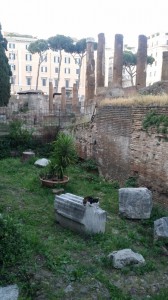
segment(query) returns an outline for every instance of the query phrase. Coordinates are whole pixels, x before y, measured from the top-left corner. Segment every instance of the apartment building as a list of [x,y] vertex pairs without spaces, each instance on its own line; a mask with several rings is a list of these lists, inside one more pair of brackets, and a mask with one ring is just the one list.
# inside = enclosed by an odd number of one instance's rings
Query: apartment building
[[[30,43],[36,41],[37,39],[36,37],[12,33],[8,33],[4,32],[3,35],[7,39],[8,43],[8,49],[7,54],[12,72],[11,83],[11,93],[15,94],[19,91],[23,90],[34,89],[36,88],[37,70],[38,70],[39,54],[32,54],[28,51],[28,47]],[[67,93],[71,91],[74,83],[78,83],[79,67],[79,62],[80,58],[77,54],[74,59],[71,54],[63,52],[59,86],[58,83],[58,77],[59,63],[60,59],[59,52],[48,50],[45,55],[44,60],[41,65],[40,70],[38,84],[38,89],[43,91],[44,93],[48,94],[49,90],[49,81],[52,81],[54,87],[58,86],[58,92],[61,92],[61,88],[65,86]],[[81,69],[80,84],[79,91],[79,95],[81,98],[84,97],[85,87],[85,71],[86,61],[85,57],[84,57]]]
[[150,66],[149,64],[147,67],[147,76],[146,85],[148,86],[156,82],[161,80],[162,64],[162,59],[163,53],[164,51],[168,51],[168,32],[159,32],[148,36],[148,49],[147,51],[149,56],[151,56],[155,59],[154,63]]

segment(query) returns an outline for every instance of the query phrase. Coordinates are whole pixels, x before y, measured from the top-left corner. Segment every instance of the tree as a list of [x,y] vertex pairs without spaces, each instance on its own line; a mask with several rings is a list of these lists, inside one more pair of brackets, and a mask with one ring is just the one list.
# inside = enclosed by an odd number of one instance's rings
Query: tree
[[63,51],[68,52],[68,48],[69,49],[71,45],[72,47],[73,42],[72,38],[64,36],[65,35],[55,35],[57,36],[51,37],[48,39],[48,43],[49,47],[52,51],[58,51],[59,53],[59,59],[58,76],[58,80],[56,88],[56,92],[58,92],[59,83],[60,81],[60,75],[62,59],[62,53]]
[[46,52],[48,49],[48,45],[47,41],[43,39],[40,39],[36,41],[31,43],[30,44],[28,48],[28,51],[33,54],[37,54],[36,53],[39,55],[38,66],[37,72],[36,87],[36,91],[38,88],[38,84],[39,76],[40,66],[44,60],[45,60],[47,56]]
[[[86,55],[86,51],[87,47],[86,38],[84,38],[76,42],[73,42],[66,51],[70,53],[72,53],[71,54],[75,61],[78,65],[79,69],[78,78],[78,83],[77,88],[78,90],[80,86],[81,70],[81,69],[84,57]],[[94,46],[94,50],[97,50],[97,44],[95,41]]]
[[[134,85],[134,79],[133,81],[135,74],[136,76],[136,69],[137,57],[137,53],[134,53],[128,50],[127,50],[123,52],[123,66],[127,73],[129,74],[132,86]],[[152,56],[147,56],[147,64],[148,64],[152,65],[155,60]]]
[[82,64],[84,56],[86,55],[86,39],[82,39],[80,40],[72,43],[67,50],[67,52],[71,53],[72,56],[79,68],[78,76],[78,80],[77,89],[79,90],[80,85],[81,71]]
[[8,104],[10,96],[10,76],[12,75],[9,64],[8,63],[8,59],[5,53],[5,50],[7,50],[7,41],[3,36],[1,32],[1,23],[0,26],[0,106],[5,106]]

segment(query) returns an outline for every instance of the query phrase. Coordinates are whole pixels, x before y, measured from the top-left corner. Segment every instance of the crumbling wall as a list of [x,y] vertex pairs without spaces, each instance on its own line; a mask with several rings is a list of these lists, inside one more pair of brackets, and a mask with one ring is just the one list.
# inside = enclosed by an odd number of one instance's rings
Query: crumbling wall
[[100,174],[102,174],[105,178],[119,181],[121,185],[131,176],[136,176],[140,186],[146,186],[154,192],[155,198],[156,201],[168,206],[168,153],[167,149],[168,143],[168,134],[162,134],[157,132],[157,128],[155,127],[150,128],[147,132],[142,125],[144,119],[149,112],[154,111],[159,115],[164,115],[168,116],[168,107],[154,106],[141,106],[137,107],[119,106],[106,106],[97,108],[97,113],[94,122],[77,126],[74,131],[74,135],[76,138],[80,156],[84,158],[94,158],[98,162]]

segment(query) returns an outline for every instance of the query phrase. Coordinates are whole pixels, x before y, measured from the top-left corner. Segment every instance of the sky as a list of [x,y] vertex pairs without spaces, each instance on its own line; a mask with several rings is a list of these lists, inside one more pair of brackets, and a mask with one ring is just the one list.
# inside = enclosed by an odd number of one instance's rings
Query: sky
[[98,34],[102,32],[105,34],[106,45],[113,48],[114,34],[123,34],[124,38],[124,44],[131,46],[137,46],[138,40],[138,35],[143,34],[147,36],[160,31],[168,32],[168,0],[160,0],[156,2],[155,0],[97,0],[52,0],[2,0],[0,7],[0,22],[2,26],[2,31],[13,32],[32,35],[37,37],[46,39],[57,34],[61,34],[79,39],[83,38],[92,37],[97,41]]

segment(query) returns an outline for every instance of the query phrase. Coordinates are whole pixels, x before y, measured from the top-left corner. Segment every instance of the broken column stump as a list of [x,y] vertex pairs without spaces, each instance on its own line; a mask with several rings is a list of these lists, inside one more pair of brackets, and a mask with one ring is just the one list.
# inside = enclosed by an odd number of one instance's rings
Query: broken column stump
[[31,151],[24,151],[22,154],[21,161],[23,162],[27,161],[33,157],[35,157],[35,153],[34,152],[30,150]]
[[106,212],[100,208],[97,204],[91,204],[93,205],[88,204],[84,207],[83,200],[85,198],[68,193],[64,193],[66,194],[56,195],[55,197],[54,206],[56,214],[56,219],[58,223],[62,226],[81,233],[86,233],[90,234],[103,233],[105,232],[106,216]]

